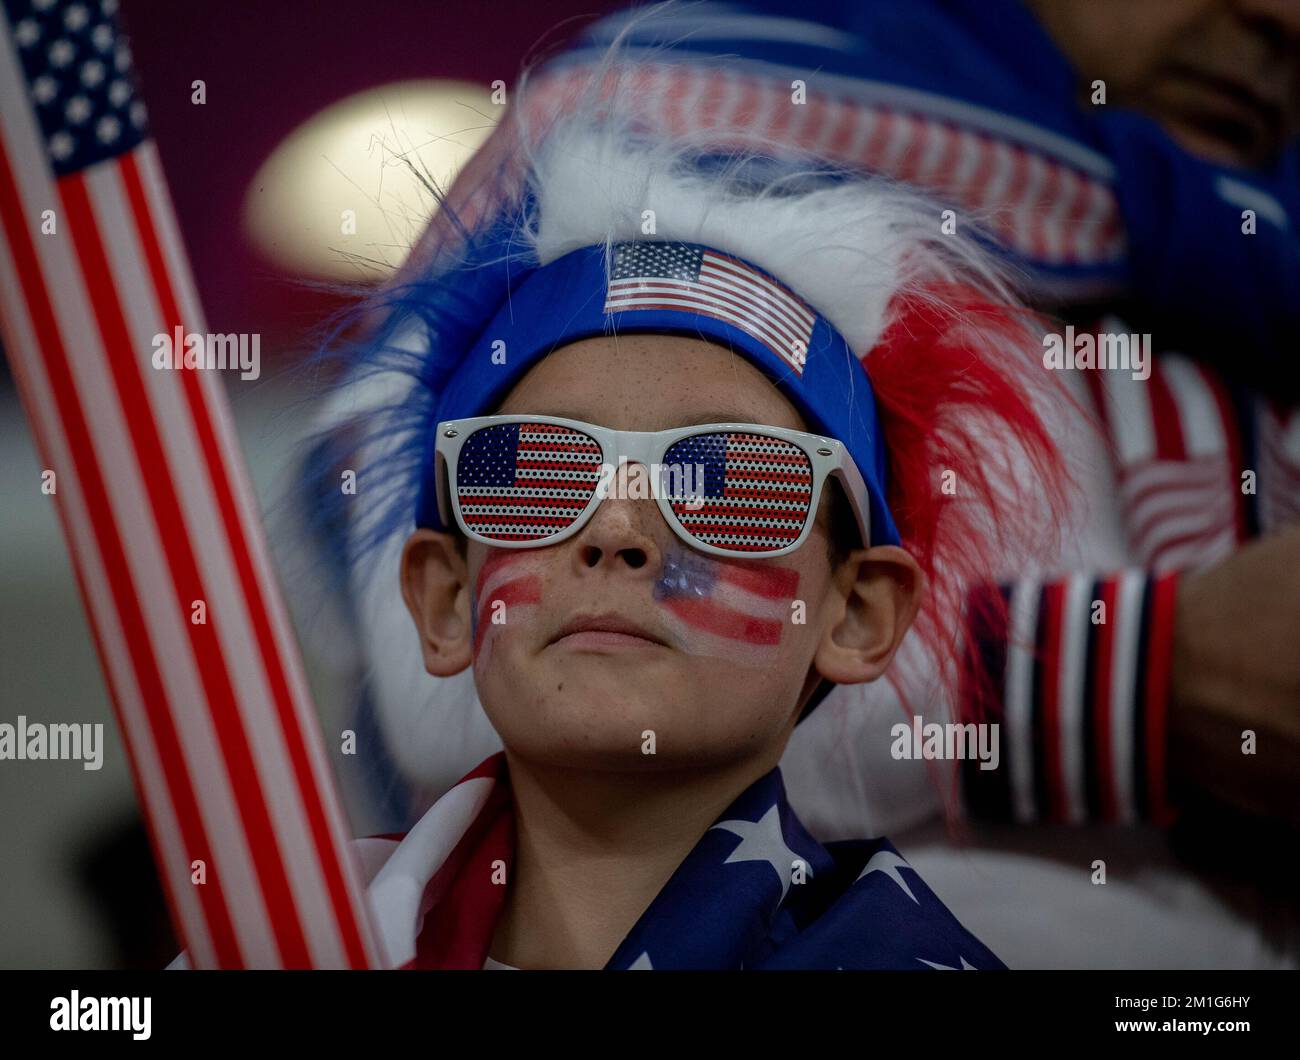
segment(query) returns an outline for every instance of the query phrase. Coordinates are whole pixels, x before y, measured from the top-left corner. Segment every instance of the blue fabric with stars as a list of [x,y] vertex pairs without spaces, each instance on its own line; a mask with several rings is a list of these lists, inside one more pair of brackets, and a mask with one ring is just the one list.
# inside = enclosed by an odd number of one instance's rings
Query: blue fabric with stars
[[843,969],[984,970],[1006,966],[956,919],[885,838],[820,843],[808,833],[788,803],[779,768],[774,768],[740,795],[696,844],[615,952],[607,969]]
[[3,5],[53,172],[58,176],[74,173],[133,149],[149,136],[144,105],[138,97],[129,46],[116,22],[117,0],[88,0],[72,3],[58,3],[53,0],[3,0]]

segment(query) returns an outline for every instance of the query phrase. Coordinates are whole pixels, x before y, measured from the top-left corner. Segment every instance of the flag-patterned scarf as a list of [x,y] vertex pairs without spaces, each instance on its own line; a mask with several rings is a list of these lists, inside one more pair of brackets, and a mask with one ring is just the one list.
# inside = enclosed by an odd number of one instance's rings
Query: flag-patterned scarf
[[[805,830],[788,803],[780,771],[776,767],[745,789],[706,831],[612,955],[605,969],[987,969],[1005,966],[959,922],[885,838],[819,843]],[[496,923],[505,902],[514,854],[513,799],[504,752],[497,752],[455,785],[406,834],[361,840],[365,859],[382,865],[370,884],[370,898],[393,967],[420,969],[482,969]]]

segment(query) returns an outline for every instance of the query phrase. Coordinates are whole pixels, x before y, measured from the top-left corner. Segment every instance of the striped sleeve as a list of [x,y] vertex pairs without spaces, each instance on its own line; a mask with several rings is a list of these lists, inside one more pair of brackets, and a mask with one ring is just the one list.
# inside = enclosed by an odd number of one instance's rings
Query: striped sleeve
[[1173,644],[1174,607],[1178,574],[1129,569],[1106,576],[1076,574],[1049,581],[1025,580],[973,590],[968,617],[967,666],[960,710],[962,722],[999,725],[997,767],[974,759],[962,762],[962,793],[967,812],[973,817],[1022,822],[1084,823],[1105,822],[1171,824],[1174,817],[1167,776],[1167,714]]

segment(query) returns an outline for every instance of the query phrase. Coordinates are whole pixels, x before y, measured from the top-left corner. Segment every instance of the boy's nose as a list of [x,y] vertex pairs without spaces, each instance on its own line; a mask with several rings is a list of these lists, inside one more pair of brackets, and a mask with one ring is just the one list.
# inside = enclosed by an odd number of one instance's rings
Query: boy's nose
[[[632,569],[655,570],[663,550],[656,536],[656,521],[666,532],[668,528],[654,500],[637,496],[629,497],[628,477],[633,464],[621,466],[611,483],[609,495],[599,502],[595,513],[577,537],[577,553],[581,565],[589,569],[608,562],[621,563]],[[639,465],[635,473],[648,474],[648,470]]]

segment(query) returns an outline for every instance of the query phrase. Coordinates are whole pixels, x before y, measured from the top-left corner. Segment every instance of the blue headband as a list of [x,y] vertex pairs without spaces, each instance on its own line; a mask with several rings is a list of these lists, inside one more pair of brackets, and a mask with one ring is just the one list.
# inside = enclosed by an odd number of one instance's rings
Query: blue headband
[[872,544],[900,544],[898,531],[885,501],[886,455],[872,390],[866,371],[841,333],[778,280],[756,266],[706,246],[676,242],[627,242],[614,244],[607,273],[605,245],[583,247],[544,265],[512,276],[511,291],[451,375],[441,393],[425,442],[424,469],[416,516],[417,525],[444,531],[437,508],[433,452],[438,422],[487,414],[532,366],[556,348],[589,337],[642,332],[688,335],[718,342],[741,354],[766,374],[807,420],[812,431],[836,438],[846,446],[863,477],[870,500]]

